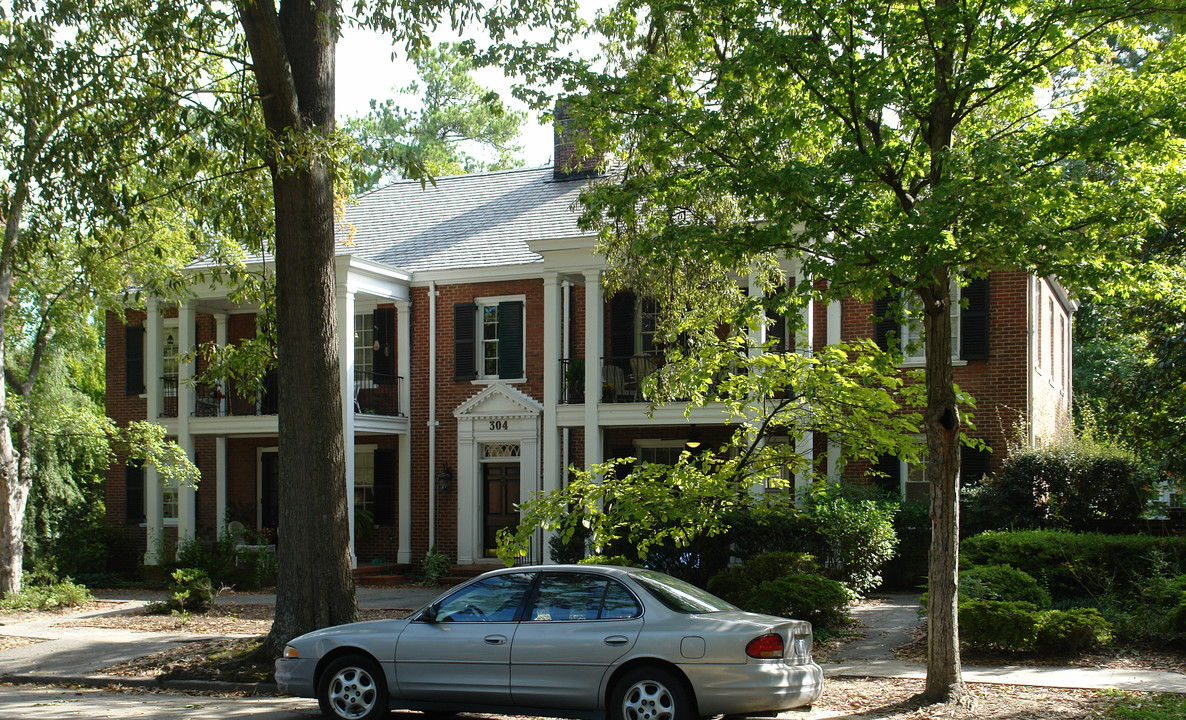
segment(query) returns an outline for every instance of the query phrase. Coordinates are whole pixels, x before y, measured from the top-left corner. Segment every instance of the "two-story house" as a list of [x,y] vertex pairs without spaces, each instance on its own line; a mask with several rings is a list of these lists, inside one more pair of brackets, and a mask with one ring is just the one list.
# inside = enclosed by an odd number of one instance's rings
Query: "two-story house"
[[[401,181],[370,191],[346,215],[355,229],[353,244],[338,244],[336,261],[341,370],[338,397],[345,419],[348,498],[354,526],[353,551],[358,564],[417,562],[433,545],[463,565],[491,558],[496,530],[518,522],[516,503],[561,486],[568,467],[629,455],[656,462],[669,461],[690,443],[723,442],[730,432],[713,407],[684,416],[683,407],[666,405],[650,413],[639,384],[654,368],[654,307],[626,291],[608,297],[601,287],[605,260],[594,252],[594,236],[577,228],[574,204],[589,175],[542,168],[442,178],[433,186]],[[154,470],[117,460],[106,474],[107,519],[129,538],[125,561],[158,563],[163,540],[221,533],[231,521],[256,530],[276,528],[278,475],[275,391],[267,379],[257,393],[206,379],[203,363],[184,360],[195,343],[232,344],[255,334],[258,307],[231,302],[224,287],[198,285],[189,299],[173,305],[149,300],[145,310],[107,317],[107,408],[118,423],[144,418],[163,424],[203,471],[198,489],[161,486]],[[1050,432],[1069,420],[1072,302],[1056,282],[1016,272],[999,272],[963,290],[969,301],[953,312],[957,383],[978,398],[977,432],[998,450],[991,457],[969,456],[967,473],[982,473],[999,464],[1007,437],[1021,428],[1032,436]],[[853,300],[806,308],[805,329],[793,341],[796,351],[857,338],[912,337],[909,326],[893,334],[873,322],[880,308]],[[926,491],[917,469],[886,457],[880,482],[913,498]],[[838,450],[819,438],[806,438],[799,447],[834,473]],[[572,147],[557,143],[557,167],[565,167]],[[794,279],[798,265],[790,259],[783,269]],[[548,560],[540,542],[534,559]]]

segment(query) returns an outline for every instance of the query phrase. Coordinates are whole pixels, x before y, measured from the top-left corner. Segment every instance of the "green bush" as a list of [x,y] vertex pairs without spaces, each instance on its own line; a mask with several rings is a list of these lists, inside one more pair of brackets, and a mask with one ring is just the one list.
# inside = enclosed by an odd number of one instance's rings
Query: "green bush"
[[183,568],[198,568],[205,572],[213,587],[231,587],[241,590],[251,590],[274,584],[278,568],[276,556],[271,550],[247,548],[239,544],[239,539],[227,532],[217,539],[211,540],[198,538],[183,540],[179,543],[175,561],[169,562],[168,569],[173,570]]
[[880,585],[882,566],[893,556],[897,542],[893,521],[899,505],[884,499],[879,492],[844,484],[820,484],[811,488],[800,509],[785,506],[759,507],[742,512],[728,520],[732,529],[728,535],[736,555],[743,558],[778,551],[808,553],[816,558],[825,576],[843,583],[855,594],[862,594]]
[[197,568],[179,568],[172,573],[172,582],[169,589],[172,595],[171,609],[183,612],[205,612],[213,602],[214,594],[211,580],[205,571]]
[[1129,532],[1138,527],[1154,496],[1155,476],[1129,448],[1089,426],[1078,433],[1032,448],[1012,447],[999,473],[969,486],[963,495],[965,522],[970,530],[1040,528],[1082,531],[1123,529]]
[[55,579],[40,578],[25,572],[23,576],[22,589],[17,593],[8,592],[0,601],[0,609],[6,612],[50,609],[62,607],[74,607],[90,602],[93,598],[88,588],[75,583],[69,578],[59,581]]
[[422,582],[423,586],[434,587],[439,584],[441,579],[452,569],[452,562],[448,556],[438,552],[434,544],[422,562],[421,569],[423,577]]
[[590,565],[594,564],[605,565],[610,565],[624,567],[638,567],[637,563],[624,555],[615,555],[611,556],[601,555],[593,555],[582,559],[577,563]]
[[1050,610],[1039,613],[1034,643],[1035,648],[1041,653],[1076,654],[1101,647],[1109,643],[1112,635],[1111,626],[1095,608],[1077,608],[1069,610]]
[[893,556],[882,568],[882,589],[904,592],[916,592],[927,585],[929,550],[932,529],[928,501],[910,501],[902,500],[894,518],[894,529],[898,542]]
[[1007,564],[1030,574],[1047,588],[1055,600],[1096,596],[1112,593],[1121,596],[1134,595],[1157,571],[1173,575],[1186,573],[1186,537],[1160,537],[1069,532],[1048,530],[1011,531],[992,531],[968,538],[961,544],[961,560],[969,565]]
[[1038,625],[1038,609],[1032,603],[990,600],[968,599],[959,602],[959,617],[960,637],[963,642],[973,647],[1019,651],[1032,648]]
[[732,567],[710,578],[707,588],[710,592],[738,606],[745,607],[761,583],[781,578],[789,574],[810,573],[819,575],[819,569],[813,557],[807,553],[789,552],[775,552],[752,557],[742,565]]
[[1051,596],[1030,574],[1009,565],[986,565],[971,567],[959,573],[959,592],[961,598],[989,600],[1029,602],[1040,608],[1050,607]]
[[793,573],[774,580],[768,580],[761,583],[749,599],[748,606],[741,606],[750,611],[810,621],[818,635],[840,628],[849,621],[845,611],[850,596],[841,583],[818,575],[803,573]]

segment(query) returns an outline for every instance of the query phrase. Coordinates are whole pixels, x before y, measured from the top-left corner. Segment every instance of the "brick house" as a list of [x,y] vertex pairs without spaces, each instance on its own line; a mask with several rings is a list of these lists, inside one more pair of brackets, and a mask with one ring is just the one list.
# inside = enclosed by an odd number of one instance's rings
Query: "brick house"
[[[351,244],[337,245],[337,314],[342,362],[339,401],[344,410],[349,510],[371,521],[352,523],[353,553],[358,565],[417,562],[433,544],[460,564],[486,562],[498,528],[517,523],[516,502],[561,486],[565,468],[628,454],[662,463],[680,452],[689,440],[724,441],[729,433],[717,408],[702,408],[685,419],[682,406],[660,407],[650,416],[637,382],[654,369],[652,308],[627,291],[607,298],[600,285],[605,260],[593,252],[594,237],[576,228],[573,207],[589,168],[569,173],[543,168],[444,178],[431,187],[403,181],[370,191],[347,214],[356,231]],[[257,307],[231,303],[224,288],[203,286],[178,305],[148,301],[147,310],[107,316],[107,409],[117,423],[147,418],[162,424],[203,470],[198,489],[162,487],[153,469],[116,460],[106,474],[107,522],[122,529],[130,542],[126,561],[159,562],[160,539],[220,534],[230,521],[255,530],[277,526],[277,422],[273,382],[267,378],[254,400],[236,386],[205,380],[203,364],[178,361],[194,343],[232,344],[254,335]],[[999,272],[963,290],[969,303],[951,319],[960,345],[955,380],[978,398],[977,433],[999,450],[1020,426],[1032,437],[1053,431],[1070,419],[1070,321],[1075,305],[1056,282],[1016,272]],[[849,300],[805,309],[806,328],[794,343],[800,350],[862,337],[890,338],[889,327],[873,323],[877,304]],[[922,492],[917,470],[888,457],[878,464],[885,484],[915,498]],[[819,438],[806,438],[799,447],[834,474],[839,451]],[[965,472],[979,474],[998,466],[1002,454],[966,456]],[[558,168],[565,167],[565,147],[557,145]],[[787,278],[796,277],[796,262],[786,262]]]

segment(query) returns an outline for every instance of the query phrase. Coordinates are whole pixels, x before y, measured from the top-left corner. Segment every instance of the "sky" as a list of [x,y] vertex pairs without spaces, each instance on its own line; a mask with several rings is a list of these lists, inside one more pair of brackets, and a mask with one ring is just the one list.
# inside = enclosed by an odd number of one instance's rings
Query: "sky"
[[[417,78],[413,65],[403,60],[391,61],[392,46],[389,39],[374,32],[347,27],[337,45],[336,72],[336,109],[339,118],[366,113],[372,98],[385,99],[394,95],[393,89],[405,86]],[[527,167],[538,167],[552,163],[553,138],[551,125],[540,125],[536,115],[530,112],[522,133],[523,156]],[[498,92],[509,107],[526,111],[525,106],[510,96],[511,81],[497,68],[487,68],[474,73],[479,84]],[[581,0],[581,14],[590,20],[597,10],[608,6],[613,0]],[[454,41],[458,39],[450,33],[441,32],[434,36],[439,42]],[[401,98],[402,104],[411,105],[413,98]]]

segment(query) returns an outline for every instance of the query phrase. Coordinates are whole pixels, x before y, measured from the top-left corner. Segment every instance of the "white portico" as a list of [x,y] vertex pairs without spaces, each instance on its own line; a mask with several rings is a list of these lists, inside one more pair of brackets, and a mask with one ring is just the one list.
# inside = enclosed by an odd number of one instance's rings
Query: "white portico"
[[[457,500],[458,564],[471,564],[493,556],[495,534],[503,527],[513,527],[518,524],[518,504],[531,500],[541,490],[541,425],[543,406],[534,399],[504,383],[493,383],[454,410],[457,421]],[[535,542],[530,560],[541,561],[539,542]]]

